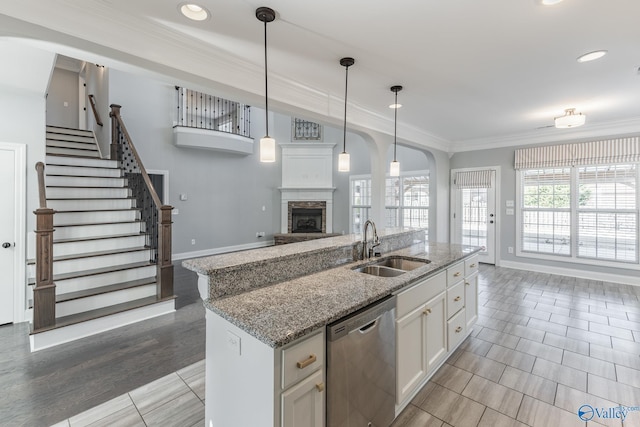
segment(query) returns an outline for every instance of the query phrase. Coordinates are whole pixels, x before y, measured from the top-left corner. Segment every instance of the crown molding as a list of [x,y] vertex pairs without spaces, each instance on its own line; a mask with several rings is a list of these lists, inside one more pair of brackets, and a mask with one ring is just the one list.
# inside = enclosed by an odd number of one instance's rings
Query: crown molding
[[450,153],[472,151],[528,145],[561,142],[631,134],[640,132],[640,118],[632,118],[597,124],[591,124],[571,129],[560,129],[550,128],[534,131],[497,137],[488,137],[454,142],[450,144]]

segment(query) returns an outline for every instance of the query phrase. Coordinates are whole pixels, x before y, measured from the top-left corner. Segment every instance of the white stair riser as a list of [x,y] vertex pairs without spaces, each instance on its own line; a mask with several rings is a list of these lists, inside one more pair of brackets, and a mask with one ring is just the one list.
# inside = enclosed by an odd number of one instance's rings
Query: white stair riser
[[118,168],[118,162],[114,160],[98,159],[92,159],[71,157],[55,156],[46,156],[46,162],[47,168],[51,165],[85,166],[92,167],[114,168]]
[[[47,165],[45,171],[47,175],[55,175],[78,176],[84,177],[91,176],[99,177],[118,178],[122,177],[120,169],[112,168],[86,167],[70,166]],[[51,178],[47,177],[47,182]]]
[[85,187],[122,188],[126,186],[127,179],[123,178],[112,178],[90,177],[59,176],[48,176],[46,178],[46,185],[51,186]]
[[72,187],[68,188],[60,187],[49,187],[46,189],[47,199],[72,199],[95,198],[125,198],[129,196],[129,189],[125,188],[78,188]]
[[55,127],[56,126],[46,126],[46,133],[56,133],[62,135],[75,135],[93,137],[93,132],[89,130],[71,129]]
[[49,147],[66,148],[86,150],[92,150],[99,151],[96,145],[93,141],[89,141],[89,143],[84,142],[70,141],[59,140],[51,139],[46,139],[46,146]]
[[31,351],[37,351],[110,330],[147,319],[170,313],[175,311],[175,302],[173,299],[168,301],[163,301],[155,304],[121,312],[110,316],[103,317],[80,323],[35,334],[29,336]]
[[55,210],[64,211],[98,210],[111,209],[128,209],[135,206],[135,201],[131,199],[98,199],[94,200],[88,199],[80,199],[76,200],[47,200],[47,207]]
[[95,141],[92,135],[79,135],[65,134],[50,132],[46,132],[46,140],[57,140],[75,142],[79,142],[87,144],[91,144],[91,143],[95,144]]
[[57,227],[54,233],[54,239],[59,240],[73,238],[108,236],[113,236],[126,234],[141,233],[141,223],[136,222],[134,223],[105,224],[93,225]]
[[140,247],[144,246],[146,242],[146,236],[142,235],[138,235],[136,236],[115,238],[99,239],[74,242],[54,243],[53,248],[54,257],[82,254],[89,252],[95,252]]
[[121,290],[79,299],[62,302],[56,304],[56,317],[62,317],[83,312],[126,302],[137,299],[153,296],[157,295],[157,285],[153,283],[148,285],[140,286],[134,288]]
[[139,219],[139,211],[135,210],[125,210],[121,211],[98,211],[76,212],[57,212],[54,216],[54,226],[74,224],[92,224],[103,223],[124,222],[133,221]]
[[150,265],[143,267],[111,272],[81,277],[56,281],[56,293],[66,293],[86,290],[109,285],[136,280],[154,277],[156,276],[156,265]]
[[69,273],[86,270],[102,268],[113,267],[129,263],[135,263],[149,261],[150,257],[149,250],[106,255],[66,260],[54,261],[53,266],[53,275]]

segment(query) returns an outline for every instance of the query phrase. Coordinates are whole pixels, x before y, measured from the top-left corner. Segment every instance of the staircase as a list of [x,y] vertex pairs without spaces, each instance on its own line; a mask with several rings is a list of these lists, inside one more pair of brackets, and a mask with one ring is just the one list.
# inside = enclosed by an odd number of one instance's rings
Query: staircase
[[141,218],[141,211],[127,186],[127,178],[116,160],[103,160],[92,132],[48,126],[46,134],[46,207],[55,210],[53,217],[53,255],[52,272],[55,285],[55,324],[31,332],[32,351],[38,350],[155,316],[174,311],[174,296],[160,298],[156,279],[158,270],[154,252],[149,246],[150,236],[145,232],[146,224]]

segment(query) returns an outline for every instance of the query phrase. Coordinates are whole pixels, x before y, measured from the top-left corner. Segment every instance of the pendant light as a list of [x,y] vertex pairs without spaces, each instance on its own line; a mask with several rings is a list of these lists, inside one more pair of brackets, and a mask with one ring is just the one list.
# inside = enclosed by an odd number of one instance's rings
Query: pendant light
[[340,59],[340,65],[344,66],[346,70],[345,84],[344,109],[344,120],[343,143],[343,152],[339,154],[338,163],[338,170],[341,172],[349,172],[350,168],[350,155],[346,151],[346,142],[347,110],[348,68],[354,64],[355,60],[349,57],[344,58]]
[[256,16],[259,21],[264,22],[264,34],[265,78],[265,121],[266,133],[264,137],[260,139],[260,162],[275,162],[275,139],[269,136],[268,125],[268,90],[267,67],[267,23],[275,20],[275,13],[273,9],[266,7],[260,7],[256,9]]
[[398,96],[398,92],[404,88],[399,85],[395,85],[390,88],[391,91],[395,93],[395,102],[389,107],[394,109],[394,155],[393,160],[390,164],[390,176],[396,177],[399,176],[400,168],[399,162],[398,162],[396,157],[397,147],[397,110],[402,106],[398,102],[397,98]]

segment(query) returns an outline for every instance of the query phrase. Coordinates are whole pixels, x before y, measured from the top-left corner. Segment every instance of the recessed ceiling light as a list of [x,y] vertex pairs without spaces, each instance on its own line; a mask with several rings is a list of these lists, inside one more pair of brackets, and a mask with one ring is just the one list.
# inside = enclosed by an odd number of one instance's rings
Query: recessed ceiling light
[[201,21],[206,20],[209,16],[209,12],[203,7],[196,4],[189,3],[187,4],[182,4],[180,7],[180,12],[186,17],[192,20]]
[[546,6],[554,5],[559,3],[563,0],[537,0],[538,2],[539,3]]
[[586,62],[592,61],[600,58],[607,54],[607,50],[597,50],[599,51],[595,51],[587,53],[582,55],[577,58],[577,61],[581,63]]
[[396,104],[390,104],[389,107],[391,109],[397,109],[402,107],[402,104],[398,104],[400,103]]

